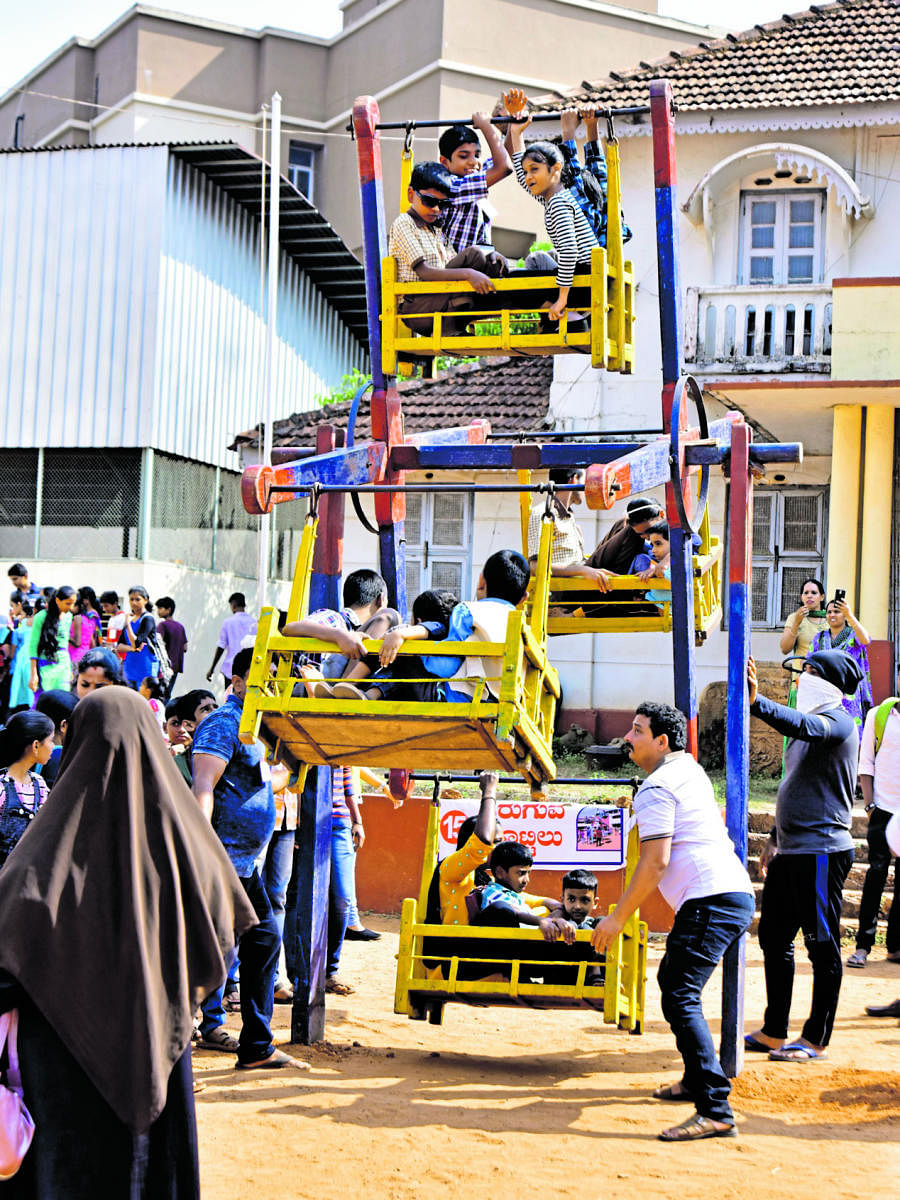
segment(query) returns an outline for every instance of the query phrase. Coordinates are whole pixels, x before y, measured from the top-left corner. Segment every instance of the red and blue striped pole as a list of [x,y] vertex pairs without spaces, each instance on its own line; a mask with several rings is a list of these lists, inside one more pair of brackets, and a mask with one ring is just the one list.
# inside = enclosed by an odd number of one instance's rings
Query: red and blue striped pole
[[[734,424],[731,432],[730,479],[728,514],[728,671],[725,760],[726,764],[726,822],[729,835],[742,862],[747,863],[747,836],[749,816],[749,702],[746,675],[750,646],[751,618],[750,593],[752,550],[752,516],[753,492],[750,465],[751,430],[745,422]],[[743,1026],[745,971],[745,941],[743,937],[725,956],[723,965],[722,1025],[720,1059],[724,1071],[732,1078],[739,1074],[743,1064]]]
[[[389,463],[391,449],[404,443],[400,402],[392,377],[385,375],[382,369],[381,307],[381,262],[387,250],[380,141],[377,128],[379,113],[377,102],[370,96],[356,99],[353,109],[353,126],[357,147],[360,187],[364,261],[366,280],[368,333],[373,389],[371,400],[372,437],[388,446],[388,469],[375,482],[402,482],[402,473],[391,470]],[[375,498],[375,513],[379,531],[380,567],[388,587],[389,601],[404,615],[407,610],[404,541],[405,495],[398,492],[378,494]]]
[[[657,79],[650,84],[658,263],[659,311],[663,377],[662,400],[663,427],[667,433],[671,431],[675,389],[682,372],[683,322],[679,269],[679,250],[674,116],[671,89],[667,81]],[[688,723],[688,750],[697,757],[697,695],[694,664],[693,548],[691,530],[681,528],[673,483],[666,485],[666,507],[670,531],[674,690],[675,705],[684,713]],[[686,431],[688,424],[687,404],[681,403],[678,416],[679,429]],[[685,504],[689,517],[691,498],[686,494]]]

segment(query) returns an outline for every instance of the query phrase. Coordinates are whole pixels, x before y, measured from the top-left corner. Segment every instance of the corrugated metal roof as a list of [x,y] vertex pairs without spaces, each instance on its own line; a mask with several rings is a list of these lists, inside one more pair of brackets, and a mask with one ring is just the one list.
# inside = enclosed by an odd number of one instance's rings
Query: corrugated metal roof
[[[282,177],[280,189],[280,244],[310,278],[316,287],[335,308],[356,339],[365,347],[368,342],[364,269],[334,229],[314,206],[288,181]],[[260,158],[233,143],[189,143],[169,146],[170,152],[205,175],[258,221],[261,217]]]
[[[315,286],[335,309],[355,339],[367,350],[368,340],[364,268],[320,212],[282,175],[280,190],[280,246],[309,277]],[[28,155],[77,150],[150,149],[165,146],[173,156],[197,169],[237,203],[258,222],[261,218],[260,175],[262,160],[256,155],[232,142],[199,141],[187,143],[118,143],[99,146],[65,146],[30,148],[0,148],[0,154]]]

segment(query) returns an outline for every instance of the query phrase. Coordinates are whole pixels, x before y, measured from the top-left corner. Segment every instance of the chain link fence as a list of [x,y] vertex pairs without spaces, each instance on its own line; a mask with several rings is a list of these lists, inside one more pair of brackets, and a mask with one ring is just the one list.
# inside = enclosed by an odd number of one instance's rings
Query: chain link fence
[[37,481],[38,451],[20,450],[0,450],[0,544],[3,556],[11,560],[31,557],[34,553],[34,542],[37,505]]
[[[257,570],[259,518],[245,512],[241,499],[241,474],[159,452],[154,453],[150,494],[148,545],[140,546],[142,452],[138,450],[45,450],[42,455],[36,450],[0,450],[0,555],[9,559],[136,559],[139,555],[199,569],[213,569],[253,579]],[[277,506],[272,517],[272,573],[275,578],[292,579],[303,523],[296,505]]]

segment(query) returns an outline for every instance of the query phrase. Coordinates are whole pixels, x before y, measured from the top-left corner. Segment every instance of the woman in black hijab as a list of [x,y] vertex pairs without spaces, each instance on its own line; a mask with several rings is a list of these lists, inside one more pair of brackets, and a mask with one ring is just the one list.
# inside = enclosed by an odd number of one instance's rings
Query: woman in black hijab
[[0,874],[0,1010],[19,1009],[19,1053],[25,1101],[36,1123],[35,1139],[17,1176],[2,1188],[3,1200],[21,1196],[43,1200],[95,1200],[99,1195],[139,1200],[183,1200],[199,1196],[196,1134],[189,1050],[194,1007],[225,980],[225,960],[237,936],[257,920],[226,854],[173,763],[149,707],[135,692],[109,687],[84,698],[73,713],[55,787]]

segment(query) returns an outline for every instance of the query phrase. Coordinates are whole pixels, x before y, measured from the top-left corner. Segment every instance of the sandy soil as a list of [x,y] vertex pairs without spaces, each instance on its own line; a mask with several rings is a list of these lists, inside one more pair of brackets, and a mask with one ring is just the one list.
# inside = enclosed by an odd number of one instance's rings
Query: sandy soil
[[[679,1058],[660,1012],[654,971],[663,948],[651,945],[647,1030],[638,1038],[604,1025],[594,1012],[549,1013],[447,1006],[442,1027],[407,1020],[391,1013],[398,921],[374,916],[368,923],[385,934],[379,943],[347,943],[342,973],[357,990],[350,998],[330,998],[327,1044],[288,1049],[313,1064],[310,1075],[287,1070],[247,1077],[234,1071],[231,1056],[201,1051],[195,1055],[195,1074],[207,1087],[197,1096],[203,1198],[368,1196],[396,1200],[452,1194],[456,1200],[517,1200],[524,1194],[563,1200],[650,1197],[821,1200],[896,1195],[900,1168],[900,1029],[896,1020],[866,1018],[863,1007],[900,997],[900,967],[884,963],[880,949],[866,970],[846,972],[829,1062],[781,1065],[751,1054],[733,1092],[739,1138],[673,1146],[657,1141],[658,1130],[683,1119],[691,1109],[652,1100],[652,1087],[678,1078]],[[748,1030],[758,1024],[763,1004],[762,956],[751,941],[747,977]],[[810,973],[800,946],[792,1031],[797,1034],[809,1004]],[[707,1014],[718,1017],[719,973],[707,988]],[[288,1040],[288,1007],[275,1009],[278,1040]]]

